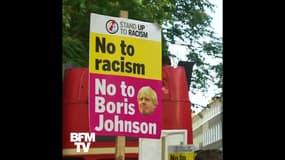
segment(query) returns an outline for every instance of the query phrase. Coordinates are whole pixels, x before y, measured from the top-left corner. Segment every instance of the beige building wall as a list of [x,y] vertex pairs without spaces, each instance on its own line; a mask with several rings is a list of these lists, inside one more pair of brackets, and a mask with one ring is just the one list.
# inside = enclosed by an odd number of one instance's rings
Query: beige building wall
[[193,144],[199,149],[218,149],[222,150],[223,149],[222,142],[222,111],[223,107],[222,98],[220,97],[214,97],[209,103],[207,108],[205,108],[200,112],[192,117],[193,138]]

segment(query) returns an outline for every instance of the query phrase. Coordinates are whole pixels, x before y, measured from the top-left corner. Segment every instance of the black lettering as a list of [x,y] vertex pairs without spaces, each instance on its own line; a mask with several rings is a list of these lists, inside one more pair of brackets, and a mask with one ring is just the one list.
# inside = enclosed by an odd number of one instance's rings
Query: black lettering
[[124,57],[121,57],[121,72],[124,72]]
[[105,53],[105,41],[106,41],[104,37],[102,40],[103,41],[102,44],[99,37],[96,37],[96,46],[95,44],[96,48],[95,51],[98,52],[99,52],[99,46],[100,48],[102,53]]
[[119,62],[118,61],[114,61],[112,64],[112,69],[116,72],[118,72],[120,69],[121,68],[117,66],[119,66]]
[[132,72],[132,65],[131,67],[132,63],[130,62],[126,62],[126,68],[125,72],[130,73]]
[[102,70],[103,69],[105,71],[110,71],[111,69],[110,61],[108,60],[103,60]]
[[105,53],[106,49],[107,46],[107,52],[111,54],[115,53],[116,49],[114,44],[110,42],[109,44],[108,42],[106,47],[106,38],[102,38],[102,43],[99,37],[96,37],[95,47],[95,51],[98,52],[102,51],[100,52]]
[[131,30],[129,29],[128,31],[129,35],[139,37],[143,37],[147,38],[148,36],[148,32],[141,31]]
[[99,70],[100,63],[103,61],[100,59],[96,59],[95,62],[95,69],[98,70]]
[[132,70],[133,68],[133,73],[141,74],[144,75],[145,73],[145,68],[144,64],[134,63],[133,62]]
[[120,72],[125,73],[123,72],[130,73],[140,75],[145,75],[145,65],[140,63],[134,63],[127,61],[125,61],[124,57],[121,57],[120,61],[114,60],[113,61],[105,59],[95,59],[95,70],[109,71]]

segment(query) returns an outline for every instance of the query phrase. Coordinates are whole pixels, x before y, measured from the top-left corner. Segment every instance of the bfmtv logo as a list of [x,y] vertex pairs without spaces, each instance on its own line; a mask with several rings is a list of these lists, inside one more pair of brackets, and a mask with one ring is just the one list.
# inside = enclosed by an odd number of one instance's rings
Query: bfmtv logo
[[117,33],[119,29],[119,27],[118,23],[114,20],[108,20],[106,23],[106,29],[108,33],[113,34]]
[[70,142],[74,142],[74,144],[76,147],[76,152],[80,152],[81,146],[83,150],[83,152],[88,152],[91,144],[91,142],[95,142],[95,133],[84,132],[80,132],[76,133],[77,132],[71,132],[70,135]]

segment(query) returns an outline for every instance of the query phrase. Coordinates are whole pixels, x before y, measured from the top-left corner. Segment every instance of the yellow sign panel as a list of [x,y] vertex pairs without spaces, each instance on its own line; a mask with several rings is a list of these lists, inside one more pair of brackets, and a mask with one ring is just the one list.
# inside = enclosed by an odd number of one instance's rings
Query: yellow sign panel
[[146,40],[115,35],[100,34],[92,31],[90,41],[90,69],[89,67],[91,73],[104,74],[125,76],[129,76],[139,78],[153,79],[160,80],[161,78],[161,61],[157,61],[161,59],[161,43],[158,41]]
[[169,153],[168,156],[168,160],[194,160],[194,152],[177,152],[173,153]]

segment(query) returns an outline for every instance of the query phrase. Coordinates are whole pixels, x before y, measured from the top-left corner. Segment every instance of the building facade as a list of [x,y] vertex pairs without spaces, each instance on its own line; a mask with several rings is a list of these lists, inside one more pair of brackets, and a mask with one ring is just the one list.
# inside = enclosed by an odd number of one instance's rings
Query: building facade
[[213,97],[207,107],[205,108],[197,114],[193,115],[192,118],[193,140],[193,144],[199,149],[217,149],[221,150],[223,149],[222,140],[222,115],[223,107],[222,98],[220,97]]

